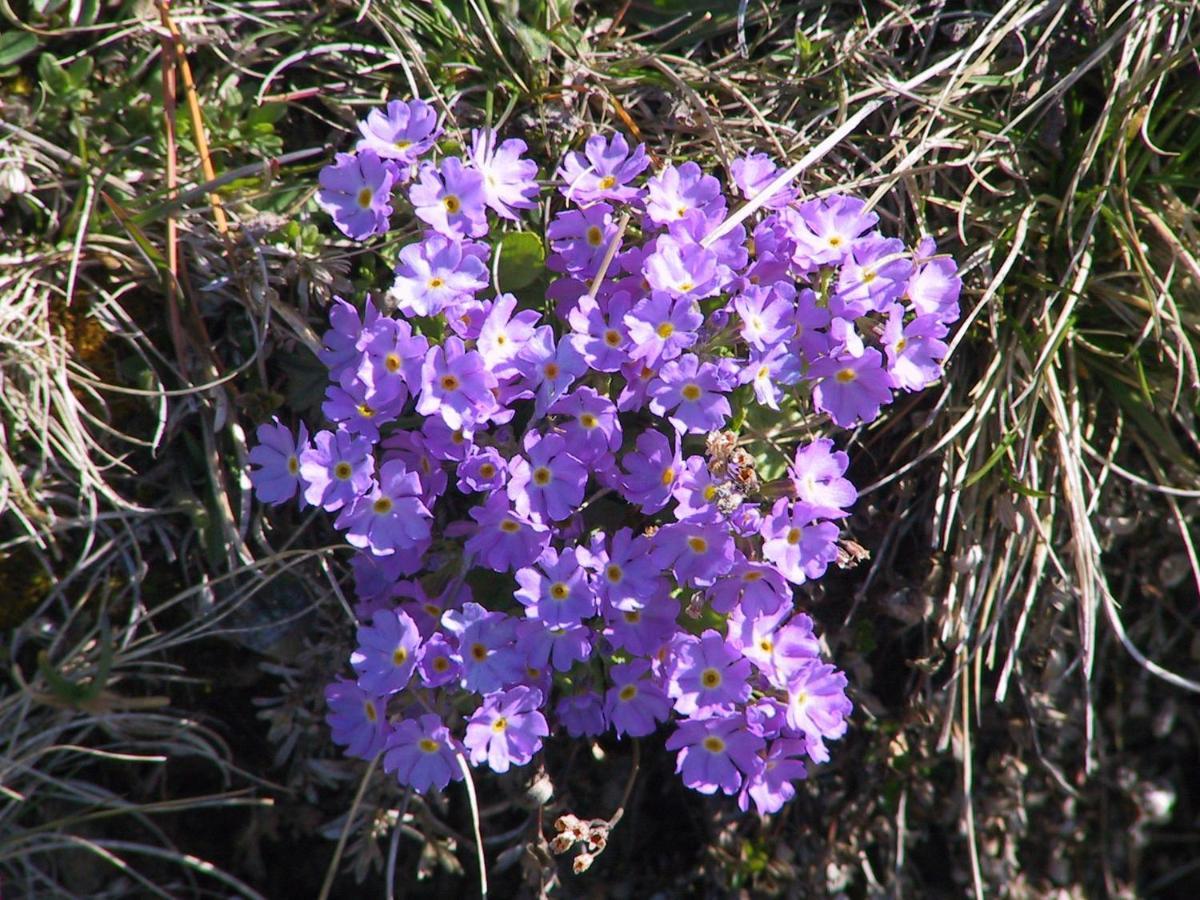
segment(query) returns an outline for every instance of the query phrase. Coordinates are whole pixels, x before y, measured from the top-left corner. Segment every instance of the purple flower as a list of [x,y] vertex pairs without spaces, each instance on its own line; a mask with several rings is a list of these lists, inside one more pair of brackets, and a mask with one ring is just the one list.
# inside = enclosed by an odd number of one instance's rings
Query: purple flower
[[511,510],[507,496],[499,490],[491,495],[483,505],[470,509],[470,515],[478,524],[477,530],[466,542],[465,549],[483,566],[497,572],[511,571],[529,565],[538,558],[549,543],[550,531],[548,526]]
[[588,476],[587,469],[574,457],[567,453],[564,437],[557,434],[543,436],[531,431],[525,438],[525,456],[514,457],[509,464],[510,477],[507,486],[507,492],[518,514],[553,521],[560,521],[574,514],[582,500]]
[[620,480],[620,491],[628,501],[639,505],[646,514],[652,514],[664,508],[671,499],[672,491],[684,468],[678,445],[673,449],[668,439],[656,430],[648,429],[637,436],[635,450],[628,452],[622,457],[622,465],[626,474]]
[[419,389],[421,364],[428,351],[428,341],[423,335],[413,335],[411,326],[407,322],[390,318],[381,318],[369,333],[364,333],[362,341],[363,350],[358,367],[352,375],[348,372],[343,377],[343,385],[352,377],[366,386],[365,401],[381,410],[399,410],[405,402],[409,392]]
[[324,167],[319,174],[318,204],[331,216],[339,230],[352,239],[362,240],[372,235],[387,233],[392,208],[390,202],[391,191],[396,180],[396,172],[371,149],[355,154],[337,154],[334,163]]
[[879,216],[866,210],[866,204],[860,199],[837,195],[821,200],[812,200],[801,204],[797,210],[786,210],[782,213],[789,237],[796,243],[794,261],[804,271],[810,271],[821,265],[838,264],[852,249],[857,240],[877,224]]
[[364,437],[357,437],[345,430],[340,429],[335,433],[324,430],[313,436],[313,447],[303,450],[299,457],[301,479],[305,482],[304,498],[308,503],[332,512],[354,502],[358,497],[371,489],[373,482],[374,460],[371,454],[372,442]]
[[[957,267],[951,258],[932,259],[916,268],[909,280],[906,294],[917,316],[931,315],[948,325],[959,318],[959,298],[962,287],[962,279],[957,273]],[[929,257],[936,249],[932,239],[924,239],[918,247],[918,257]]]
[[382,463],[378,485],[370,493],[360,496],[352,505],[345,508],[335,522],[335,527],[347,529],[346,540],[353,546],[370,549],[375,555],[383,556],[417,547],[429,539],[432,516],[422,499],[421,483],[416,473],[409,471],[402,460],[394,460]]
[[643,536],[635,537],[629,528],[621,528],[612,537],[610,550],[604,550],[601,534],[596,536],[592,548],[578,551],[582,562],[595,573],[594,582],[599,598],[614,609],[640,609],[663,592],[663,581],[660,577],[661,567],[655,565],[650,559],[651,541]]
[[631,155],[624,136],[615,132],[609,142],[601,135],[593,135],[586,141],[583,153],[571,152],[565,154],[556,175],[563,183],[559,189],[569,201],[582,206],[602,200],[626,203],[636,199],[641,192],[628,184],[650,164],[643,145],[639,143]]
[[807,752],[814,762],[828,761],[828,752],[823,743],[824,739],[838,739],[847,731],[846,719],[853,710],[853,705],[845,694],[846,675],[831,665],[812,660],[802,667],[792,677],[787,686],[788,695],[787,722],[791,728],[805,735]]
[[[730,173],[733,181],[746,200],[752,200],[775,179],[779,172],[777,167],[765,153],[750,153],[744,157],[733,160],[730,167]],[[789,205],[796,197],[796,190],[788,184],[776,191],[764,204],[766,209],[780,209]]]
[[789,620],[790,608],[784,607],[773,614],[749,616],[736,609],[729,619],[729,644],[736,648],[762,672],[776,687],[785,688],[791,677],[811,660],[820,659],[820,646],[813,632],[812,619],[800,613]]
[[[584,624],[571,623],[548,627],[542,621],[530,619],[518,623],[517,651],[523,659],[531,674],[551,665],[557,672],[568,672],[578,662],[588,659],[592,650],[592,629]],[[527,678],[526,682],[538,687],[536,678]],[[549,679],[544,690],[548,693],[551,683]]]
[[489,275],[486,263],[487,249],[483,246],[450,239],[440,234],[431,233],[418,243],[408,245],[400,251],[394,284],[388,294],[402,313],[415,316],[433,316],[450,306],[471,299],[488,285]]
[[784,340],[794,332],[794,306],[789,298],[770,287],[752,287],[733,301],[733,307],[741,319],[740,335],[752,348],[765,352]]
[[498,404],[491,390],[499,384],[478,352],[465,350],[463,341],[456,337],[450,337],[440,346],[431,347],[422,366],[420,396],[415,410],[422,415],[439,414],[449,428],[473,427],[484,422],[498,410]]
[[[278,421],[278,417],[273,417],[274,424],[264,424],[258,427],[256,434],[258,444],[249,451],[248,460],[259,468],[251,471],[250,478],[260,502],[277,505],[290,499],[304,487],[300,471],[300,455],[310,446],[307,427],[301,422],[296,436]],[[302,494],[301,505],[305,502]]]
[[329,386],[326,390],[326,398],[321,407],[322,413],[342,430],[365,437],[374,443],[379,437],[379,421],[389,421],[398,414],[401,404],[395,403],[398,397],[380,398],[391,402],[379,408],[369,403],[367,397],[370,387],[367,383],[351,377],[347,382],[349,389],[336,385]]
[[447,473],[443,465],[431,452],[423,432],[414,431],[397,430],[383,441],[382,446],[385,451],[381,459],[381,466],[394,460],[400,460],[408,470],[417,476],[422,500],[431,507],[444,492],[448,483]]
[[881,339],[887,353],[888,370],[898,388],[908,391],[920,390],[940,378],[942,373],[941,361],[948,352],[948,346],[939,339],[947,334],[946,326],[934,315],[919,316],[907,325],[903,325],[903,308],[893,304]]
[[437,114],[433,107],[424,101],[415,98],[406,102],[395,100],[389,102],[384,111],[373,109],[358,127],[362,136],[355,147],[360,151],[372,150],[382,158],[397,160],[406,169],[431,148],[442,131],[437,124]]
[[597,600],[591,585],[577,559],[575,548],[567,548],[560,554],[549,547],[538,561],[537,568],[521,568],[514,574],[519,587],[514,598],[525,607],[526,616],[538,620],[548,626],[562,626],[575,624],[596,614]]
[[602,372],[617,372],[629,359],[630,344],[627,329],[623,320],[632,305],[632,296],[624,291],[615,294],[602,306],[594,296],[584,293],[568,317],[571,326],[575,333],[570,339],[589,367]]
[[724,522],[709,523],[692,518],[661,527],[653,537],[651,557],[654,564],[664,569],[670,568],[678,583],[695,587],[711,585],[717,577],[729,571],[734,563],[735,546],[727,526]]
[[534,309],[515,312],[517,301],[512,294],[502,294],[496,298],[488,310],[481,327],[477,343],[477,349],[490,371],[500,380],[521,372],[521,367],[515,358],[527,346],[535,331],[535,326],[540,316]]
[[719,494],[719,483],[714,480],[705,459],[699,456],[691,456],[685,462],[684,470],[677,481],[672,493],[677,502],[674,514],[678,520],[691,519],[707,522],[716,521],[721,515],[714,503]]
[[534,208],[539,191],[536,181],[537,163],[520,158],[528,149],[524,140],[509,139],[497,145],[496,132],[487,128],[473,130],[470,157],[472,165],[483,177],[483,191],[486,204],[502,217],[514,220],[520,219],[517,210]]
[[710,605],[715,612],[727,614],[738,608],[748,617],[773,614],[785,606],[791,607],[791,589],[782,575],[775,566],[754,562],[742,561],[726,576],[719,579],[707,592]]
[[394,610],[380,610],[374,614],[371,625],[362,625],[357,630],[357,647],[350,657],[351,664],[358,676],[357,683],[367,693],[374,696],[387,696],[398,692],[408,685],[417,662],[420,638],[417,626],[406,613]]
[[461,780],[463,775],[456,757],[466,749],[455,739],[439,717],[433,714],[425,714],[416,719],[404,719],[396,726],[387,740],[383,763],[384,772],[395,775],[401,785],[412,787],[416,792],[423,792],[433,787],[443,791],[452,780]]
[[832,451],[833,441],[829,439],[819,439],[797,448],[788,474],[798,499],[808,504],[814,516],[832,518],[848,515],[846,510],[857,500],[857,492],[852,483],[843,477],[849,463],[849,457],[843,451]]
[[584,464],[593,464],[618,450],[622,441],[622,432],[616,409],[612,402],[589,387],[581,387],[561,398],[548,410],[551,414],[571,416],[563,429],[567,452]]
[[860,421],[870,422],[877,418],[881,405],[891,402],[894,379],[883,367],[883,357],[876,349],[867,347],[861,356],[855,357],[848,354],[818,360],[810,366],[809,376],[821,379],[813,390],[813,401],[816,409],[828,413],[836,425],[848,428]]
[[692,210],[700,210],[709,219],[716,218],[723,214],[724,204],[719,183],[716,178],[704,174],[695,162],[687,162],[679,167],[668,165],[660,174],[647,181],[648,195],[646,205],[646,212],[652,222],[658,225],[665,225],[683,218]]
[[464,493],[487,491],[498,491],[505,486],[508,475],[507,464],[496,449],[489,447],[479,451],[462,462],[458,467],[458,489]]
[[457,637],[458,655],[463,669],[462,686],[467,690],[487,694],[521,680],[523,669],[522,662],[514,647],[516,621],[501,612],[490,612],[478,604],[469,602],[464,604],[462,610],[450,610],[442,616],[443,628]]
[[543,738],[549,734],[547,723],[539,708],[543,701],[542,692],[521,685],[506,691],[489,694],[468,721],[464,743],[470,751],[471,762],[476,765],[486,763],[496,773],[506,772],[511,765],[526,765],[541,747]]
[[668,235],[657,238],[654,252],[646,256],[643,266],[646,281],[654,291],[660,291],[675,297],[688,296],[697,299],[710,296],[718,291],[716,253],[697,244],[682,244]]
[[462,666],[446,637],[439,632],[432,635],[422,646],[418,668],[418,672],[422,682],[427,687],[439,687],[459,681],[462,675]]
[[605,714],[619,736],[623,734],[633,737],[647,736],[657,729],[658,724],[667,720],[672,704],[664,691],[648,674],[650,670],[650,661],[638,659],[627,663],[615,665],[609,670],[613,685],[605,694]]
[[331,726],[333,740],[336,744],[345,746],[346,755],[370,761],[382,750],[390,730],[387,720],[384,701],[365,692],[352,681],[340,678],[325,688],[325,696],[329,711],[325,721]]
[[465,237],[480,237],[487,233],[483,177],[478,171],[464,166],[460,158],[448,157],[442,160],[440,170],[428,163],[420,168],[418,179],[408,191],[416,216],[428,224],[437,232],[455,240],[460,240]]
[[550,406],[564,395],[577,378],[587,371],[587,364],[573,344],[568,335],[555,342],[553,329],[549,326],[540,326],[518,357],[527,370],[526,384],[535,391],[535,418],[544,415]]
[[722,429],[731,412],[730,403],[721,393],[731,388],[714,364],[701,362],[694,354],[686,354],[678,359],[665,363],[648,389],[650,411],[659,416],[668,415],[669,420],[680,433],[703,433]]
[[667,294],[657,293],[638,302],[623,318],[632,343],[631,357],[649,366],[655,367],[680,355],[684,349],[695,343],[697,336],[696,331],[703,323],[703,318],[695,301],[685,296],[674,300]]
[[719,789],[727,795],[736,794],[743,784],[742,773],[755,773],[762,764],[757,755],[765,746],[764,738],[747,731],[745,715],[726,715],[700,719],[691,719],[681,722],[677,730],[666,742],[666,750],[679,750],[676,771],[680,773],[685,785],[704,794],[713,794]]
[[323,345],[318,354],[320,361],[329,368],[331,381],[339,381],[346,372],[358,366],[362,350],[374,334],[379,322],[383,320],[368,295],[365,304],[364,314],[361,321],[355,308],[339,297],[335,297],[330,309],[330,327],[322,336]]
[[606,624],[603,634],[615,647],[624,649],[637,656],[650,656],[657,653],[677,631],[677,619],[680,611],[678,602],[670,597],[670,589],[665,579],[659,579],[660,592],[643,606],[620,609],[607,605],[603,611]]
[[785,739],[772,742],[758,770],[748,776],[738,798],[739,809],[747,811],[751,800],[761,815],[776,813],[795,795],[795,787],[792,782],[806,778],[807,770],[802,760],[798,758],[805,752],[804,741]]
[[787,498],[782,498],[776,502],[763,525],[763,558],[776,564],[783,575],[794,584],[801,584],[808,580],[821,577],[829,564],[837,558],[836,540],[838,535],[838,527],[830,522],[815,522],[811,507],[799,501],[789,508]]
[[873,311],[881,311],[890,303],[899,299],[905,290],[912,270],[912,261],[906,257],[903,241],[870,236],[856,242],[852,253],[848,254],[839,272],[837,287],[831,303],[831,309],[835,316],[854,318]]
[[570,737],[577,738],[588,736],[597,736],[603,733],[607,727],[602,699],[598,694],[591,690],[584,690],[577,693],[564,696],[555,707],[555,713],[559,722],[566,730]]
[[751,664],[715,630],[709,628],[698,638],[689,635],[672,642],[669,663],[668,694],[673,697],[675,710],[685,716],[703,715],[714,707],[725,707],[741,703],[749,697],[751,688],[749,682]]
[[756,401],[772,409],[779,409],[779,403],[784,394],[782,388],[796,383],[801,378],[801,361],[787,345],[782,343],[774,346],[764,353],[752,352],[739,378],[739,383],[752,385]]
[[547,227],[546,234],[554,253],[546,262],[551,271],[567,272],[578,278],[591,278],[597,273],[610,244],[617,233],[617,226],[613,220],[611,207],[604,203],[598,203],[581,210],[569,209],[558,213]]

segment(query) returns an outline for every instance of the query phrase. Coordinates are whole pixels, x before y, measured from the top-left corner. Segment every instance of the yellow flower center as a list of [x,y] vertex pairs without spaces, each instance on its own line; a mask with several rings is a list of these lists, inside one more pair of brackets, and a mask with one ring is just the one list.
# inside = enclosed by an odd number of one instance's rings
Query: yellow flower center
[[789,529],[786,536],[786,540],[789,545],[797,545],[802,537],[800,529],[794,527]]
[[378,718],[378,714],[373,703],[369,700],[364,703],[364,714],[366,718],[370,723],[374,724]]
[[443,390],[448,391],[452,391],[456,390],[460,387],[460,383],[456,376],[448,374],[440,378],[440,384]]
[[702,685],[707,689],[712,689],[718,687],[722,682],[722,677],[720,672],[715,668],[708,668],[703,671],[701,678]]
[[398,355],[394,353],[389,353],[385,358],[385,367],[388,372],[394,374],[401,368],[402,362]]
[[678,289],[679,293],[687,293],[693,290],[694,286],[693,282],[689,280],[685,280],[679,284]]
[[407,649],[401,646],[402,647],[396,647],[392,655],[393,664],[398,667],[402,665],[407,661],[408,655]]
[[443,656],[439,656],[434,658],[432,665],[435,672],[442,673],[448,671],[450,667],[450,663],[449,659]]
[[502,716],[496,719],[491,726],[493,731],[497,733],[500,733],[505,731],[507,727],[507,719]]
[[352,474],[352,468],[349,463],[344,461],[338,463],[334,469],[335,478],[342,480],[348,480]]
[[592,225],[586,231],[586,239],[589,244],[594,247],[598,246],[602,243],[603,237],[602,231],[598,226]]
[[480,466],[480,475],[486,479],[491,479],[496,473],[496,467],[490,463],[485,463]]
[[399,139],[393,142],[393,146],[397,149],[404,150],[411,146],[412,142],[406,139]]
[[360,207],[364,209],[370,208],[373,197],[373,193],[371,189],[367,187],[362,187],[357,195],[357,202]]
[[364,403],[357,406],[357,411],[361,417],[370,419],[374,417],[375,411],[368,405]]
[[700,387],[694,383],[686,384],[681,391],[682,396],[689,401],[695,401],[700,398],[702,392]]
[[443,205],[447,212],[453,215],[458,213],[461,208],[461,202],[458,196],[450,194],[452,195],[446,195],[442,200]]
[[428,281],[427,286],[431,289],[439,289],[444,286],[445,282],[444,279],[435,276]]
[[435,753],[438,749],[438,744],[433,740],[427,737],[419,740],[418,745],[421,750],[426,753]]
[[673,467],[668,467],[662,474],[661,482],[664,486],[671,485],[675,478],[675,473]]
[[703,744],[704,749],[714,754],[721,753],[725,750],[725,742],[720,738],[716,736],[709,736],[704,739]]
[[379,515],[386,515],[393,509],[393,503],[391,499],[387,497],[380,497],[372,503],[372,508],[375,513]]
[[610,582],[615,584],[620,582],[623,577],[623,571],[621,567],[615,564],[611,564],[606,567],[605,573],[606,577]]
[[703,495],[705,501],[710,502],[715,498],[717,491],[716,485],[710,484],[704,488]]
[[663,322],[657,327],[656,332],[661,338],[666,339],[671,337],[675,329],[673,324],[669,322]]
[[589,413],[584,413],[579,417],[579,421],[583,428],[592,429],[598,425],[598,421],[596,417]]
[[487,649],[485,645],[477,642],[472,645],[470,649],[470,652],[473,659],[478,662],[483,661],[487,656]]
[[618,332],[612,329],[608,329],[604,335],[604,340],[607,345],[616,348],[620,343],[620,336]]
[[539,486],[545,486],[550,482],[552,477],[551,472],[547,467],[539,467],[533,471],[533,482]]
[[616,183],[616,177],[610,174],[605,176],[600,180],[599,185],[602,190],[610,190]]
[[624,612],[623,615],[624,620],[629,624],[636,624],[640,622],[641,618],[641,614],[639,610],[630,610]]
[[699,554],[706,552],[708,548],[708,543],[703,537],[696,536],[688,538],[687,543],[692,552]]
[[558,377],[561,371],[559,366],[555,362],[550,362],[544,368],[544,372],[547,378],[552,379],[552,380]]
[[628,702],[637,696],[638,690],[634,684],[627,684],[621,688],[618,694],[619,699],[625,702]]
[[287,467],[289,474],[294,476],[298,474],[299,468],[299,463],[296,455],[292,455],[288,458]]
[[560,582],[555,582],[550,589],[550,594],[553,599],[561,601],[567,598],[569,594],[568,586],[564,583]]
[[836,373],[835,378],[839,383],[846,384],[850,383],[856,380],[857,374],[855,370],[851,368],[846,368]]
[[510,519],[506,519],[500,523],[500,529],[505,532],[510,534],[515,533],[520,530],[520,525],[516,522]]

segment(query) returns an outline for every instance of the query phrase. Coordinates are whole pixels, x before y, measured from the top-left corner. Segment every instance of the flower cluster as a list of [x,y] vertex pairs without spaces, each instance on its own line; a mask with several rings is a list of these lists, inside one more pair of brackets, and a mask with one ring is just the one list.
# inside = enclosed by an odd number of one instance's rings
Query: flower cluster
[[776,165],[759,153],[734,162],[728,188],[691,161],[650,174],[647,154],[618,135],[593,137],[559,162],[545,235],[554,282],[532,302],[497,290],[492,262],[499,235],[540,203],[536,169],[522,142],[475,130],[468,153],[432,162],[439,130],[433,109],[415,99],[368,115],[356,153],[341,155],[321,173],[319,201],[346,235],[359,239],[387,232],[403,195],[425,234],[401,250],[386,305],[335,300],[321,358],[330,371],[323,431],[262,425],[251,458],[259,499],[323,507],[357,552],[353,563],[360,621],[350,678],[340,678],[326,691],[334,739],[356,758],[383,754],[384,769],[421,791],[461,778],[460,756],[498,772],[529,763],[553,728],[572,736],[647,736],[666,725],[683,783],[703,793],[722,792],[766,814],[782,808],[810,763],[828,760],[826,741],[843,736],[850,711],[845,675],[823,659],[811,618],[795,608],[794,587],[820,577],[838,556],[838,524],[856,499],[845,455],[827,438],[811,439],[778,458],[787,428],[765,441],[738,430],[751,406],[766,406],[785,424],[823,413],[842,428],[873,420],[897,392],[918,390],[939,377],[961,285],[954,264],[925,239],[913,249],[878,232],[878,217],[852,196],[801,200],[791,186],[767,196],[750,223],[722,229],[733,189],[750,201],[777,177]]

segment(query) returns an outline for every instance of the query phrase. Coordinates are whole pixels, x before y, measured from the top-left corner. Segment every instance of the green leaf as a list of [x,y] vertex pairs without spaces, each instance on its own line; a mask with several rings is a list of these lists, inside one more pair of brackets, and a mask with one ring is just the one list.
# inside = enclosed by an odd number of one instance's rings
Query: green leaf
[[38,48],[38,40],[34,34],[24,31],[10,31],[0,35],[0,70],[14,64]]
[[541,240],[537,235],[529,232],[512,232],[503,236],[493,250],[499,256],[498,269],[498,290],[506,292],[517,291],[530,285],[542,274],[545,263],[545,250]]
[[42,85],[50,94],[61,97],[68,93],[72,87],[70,78],[59,62],[52,54],[42,53],[39,58],[37,68],[40,81]]

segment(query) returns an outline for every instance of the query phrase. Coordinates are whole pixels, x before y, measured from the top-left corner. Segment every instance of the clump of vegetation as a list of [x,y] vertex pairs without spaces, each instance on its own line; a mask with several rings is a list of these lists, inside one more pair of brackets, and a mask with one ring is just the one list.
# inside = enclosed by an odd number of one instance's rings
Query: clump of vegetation
[[[603,884],[610,893],[819,891],[1072,895],[1186,893],[1195,883],[1196,784],[1181,762],[1195,752],[1197,427],[1200,257],[1193,4],[1150,2],[1050,5],[1014,0],[993,15],[968,6],[714,4],[704,13],[675,3],[466,3],[287,4],[7,3],[0,51],[0,557],[7,677],[0,692],[0,882],[15,895],[279,895],[325,882],[326,893],[415,879],[430,892],[473,889],[478,854],[470,810],[459,794],[411,796],[376,768],[339,758],[323,723],[322,684],[354,640],[347,557],[328,523],[313,513],[273,511],[268,530],[249,490],[247,433],[271,415],[313,416],[326,386],[317,355],[331,297],[386,291],[400,244],[371,256],[331,232],[313,194],[317,171],[357,138],[356,121],[391,98],[427,97],[460,147],[482,125],[522,136],[535,159],[556,160],[593,134],[617,129],[646,144],[654,172],[674,158],[722,171],[753,150],[789,163],[808,157],[800,194],[856,193],[907,243],[929,233],[963,264],[965,316],[951,343],[944,383],[841,435],[861,497],[846,525],[870,561],[828,578],[805,599],[832,659],[847,672],[856,713],[838,754],[801,784],[786,812],[762,818],[676,788],[672,760],[643,746],[635,781],[628,742],[546,747],[553,797],[542,773],[478,782],[481,848],[497,893]],[[625,812],[589,872],[574,876],[531,836],[552,840],[561,810],[596,816]]]

